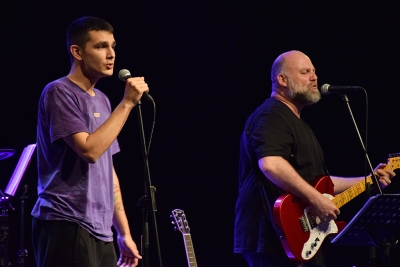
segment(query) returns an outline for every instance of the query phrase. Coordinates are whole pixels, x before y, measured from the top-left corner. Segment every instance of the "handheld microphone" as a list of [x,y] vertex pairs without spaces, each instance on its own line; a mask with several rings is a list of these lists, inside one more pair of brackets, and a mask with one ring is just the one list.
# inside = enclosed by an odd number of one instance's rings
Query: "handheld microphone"
[[[130,71],[126,69],[121,69],[118,74],[118,76],[120,80],[125,82],[128,78],[132,78]],[[147,98],[152,101],[153,100],[151,96],[146,92],[144,92],[143,95]]]
[[322,94],[339,93],[344,93],[352,91],[363,90],[363,88],[358,86],[335,86],[327,84],[323,84],[325,85],[322,85],[320,90]]

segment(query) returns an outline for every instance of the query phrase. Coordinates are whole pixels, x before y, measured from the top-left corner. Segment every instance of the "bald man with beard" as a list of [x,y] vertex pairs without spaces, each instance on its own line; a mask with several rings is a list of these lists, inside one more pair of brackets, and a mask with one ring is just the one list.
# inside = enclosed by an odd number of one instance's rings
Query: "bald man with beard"
[[[307,106],[317,103],[321,97],[318,87],[318,79],[313,65],[309,57],[300,51],[288,51],[278,56],[272,66],[271,72],[272,92],[270,97],[252,113],[246,122],[240,143],[240,156],[239,189],[236,208],[234,251],[243,255],[250,267],[286,267],[305,266],[310,267],[325,266],[324,258],[328,242],[324,242],[321,248],[311,260],[304,264],[297,263],[288,258],[279,239],[269,214],[273,209],[274,203],[282,194],[290,193],[304,201],[308,204],[312,213],[322,222],[328,222],[337,218],[340,212],[333,202],[319,192],[310,184],[316,177],[329,175],[323,160],[323,152],[311,129],[300,117],[302,109]],[[365,179],[365,177],[344,177],[330,176],[333,183],[335,195]],[[375,169],[382,187],[389,185],[395,173],[390,170],[384,170],[386,164],[379,164]],[[260,187],[264,190],[266,197],[266,203],[270,210],[263,209],[263,199],[260,193]]]

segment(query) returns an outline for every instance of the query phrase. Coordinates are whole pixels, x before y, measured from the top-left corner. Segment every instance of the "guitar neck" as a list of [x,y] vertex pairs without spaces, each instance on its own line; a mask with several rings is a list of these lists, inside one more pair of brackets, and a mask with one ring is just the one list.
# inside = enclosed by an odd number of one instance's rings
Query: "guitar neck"
[[[332,200],[333,203],[339,208],[341,207],[360,194],[366,190],[366,183],[371,184],[373,183],[372,179],[372,175],[371,175],[367,177],[366,176],[366,181],[364,180],[361,181],[356,184],[343,192],[335,196]],[[393,154],[389,155],[388,163],[387,164],[382,170],[391,170],[393,171],[400,168],[400,160],[399,153],[395,153],[397,154]]]
[[194,251],[191,235],[187,233],[184,233],[183,235],[185,247],[188,262],[188,266],[191,267],[197,267],[197,264]]
[[366,190],[366,183],[371,184],[373,183],[372,180],[371,176],[366,177],[366,181],[364,180],[361,181],[341,193],[336,195],[332,200],[333,203],[339,208],[346,204],[360,194]]

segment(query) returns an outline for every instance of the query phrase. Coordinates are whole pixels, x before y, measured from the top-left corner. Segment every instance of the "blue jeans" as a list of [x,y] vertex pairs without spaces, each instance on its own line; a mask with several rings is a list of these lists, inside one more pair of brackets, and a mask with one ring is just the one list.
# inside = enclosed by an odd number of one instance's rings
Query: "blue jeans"
[[259,252],[259,253],[251,251],[247,251],[249,252],[242,252],[243,255],[250,267],[320,267],[313,264],[308,263],[304,263],[302,264],[296,263],[285,257],[285,258],[269,255],[265,253]]

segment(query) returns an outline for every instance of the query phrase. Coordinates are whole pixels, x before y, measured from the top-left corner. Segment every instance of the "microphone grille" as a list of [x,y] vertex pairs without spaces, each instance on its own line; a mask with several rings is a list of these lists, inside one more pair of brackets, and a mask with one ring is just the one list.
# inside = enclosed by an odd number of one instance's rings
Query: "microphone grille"
[[125,80],[129,77],[127,76],[131,76],[131,74],[129,70],[125,69],[121,69],[119,72],[118,76],[121,81],[127,81]]
[[330,86],[329,84],[324,84],[322,85],[320,90],[322,94],[328,94],[328,90]]

